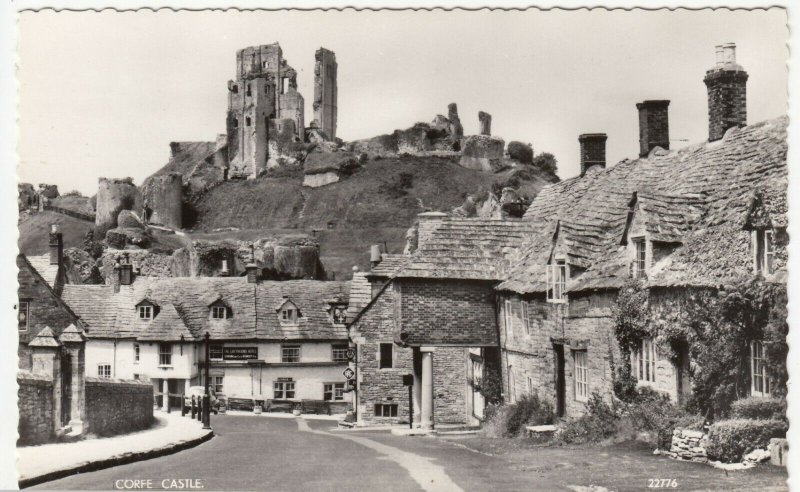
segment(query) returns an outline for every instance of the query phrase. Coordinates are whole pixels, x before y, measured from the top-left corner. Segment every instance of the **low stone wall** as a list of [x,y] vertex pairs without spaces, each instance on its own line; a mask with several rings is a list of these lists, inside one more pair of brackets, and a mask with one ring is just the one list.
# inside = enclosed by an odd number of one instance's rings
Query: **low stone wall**
[[95,220],[95,214],[86,213],[47,204],[43,208],[46,210],[53,211],[65,215],[80,219],[82,220],[94,222]]
[[149,382],[114,380],[87,377],[85,382],[86,416],[89,432],[99,435],[113,435],[131,432],[147,428],[153,423],[153,385]]
[[671,445],[669,452],[664,454],[674,459],[704,463],[708,461],[706,450],[708,440],[708,436],[701,431],[679,429],[675,429],[673,433]]
[[41,444],[52,439],[54,432],[53,409],[53,383],[51,379],[41,375],[35,375],[26,371],[19,371],[17,375],[18,391],[18,408],[19,412],[18,429],[18,445]]

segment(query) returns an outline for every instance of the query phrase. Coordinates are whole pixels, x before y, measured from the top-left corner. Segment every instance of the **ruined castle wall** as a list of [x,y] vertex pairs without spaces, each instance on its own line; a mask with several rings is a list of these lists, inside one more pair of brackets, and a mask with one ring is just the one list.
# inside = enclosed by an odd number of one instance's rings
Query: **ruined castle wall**
[[337,129],[337,104],[338,96],[337,77],[338,65],[335,57],[335,53],[324,48],[320,48],[315,55],[316,62],[315,66],[314,99],[314,117],[320,128],[330,140],[335,140]]
[[142,191],[145,210],[149,223],[162,225],[177,229],[182,228],[182,213],[183,191],[182,175],[177,172],[153,177]]
[[120,179],[111,179],[99,177],[95,221],[96,237],[104,237],[107,230],[117,227],[117,216],[121,210],[132,210],[138,212],[142,212],[142,195],[130,178]]
[[228,144],[229,178],[244,178],[255,177],[266,168],[268,129],[268,120],[276,115],[276,87],[270,78],[257,78],[253,79],[240,79],[229,82],[229,102],[227,122]]
[[280,95],[279,105],[280,109],[279,114],[279,119],[290,119],[294,121],[295,127],[295,136],[302,141],[304,137],[305,122],[304,119],[304,97],[294,88],[290,88],[287,93]]

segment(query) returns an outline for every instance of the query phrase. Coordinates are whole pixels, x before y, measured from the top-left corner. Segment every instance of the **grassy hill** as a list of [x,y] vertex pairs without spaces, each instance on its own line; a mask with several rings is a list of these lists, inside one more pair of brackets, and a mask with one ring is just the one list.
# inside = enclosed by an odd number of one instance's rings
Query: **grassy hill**
[[50,224],[58,224],[63,235],[64,244],[68,247],[73,246],[80,246],[86,232],[94,228],[94,223],[51,211],[45,211],[32,214],[24,213],[19,223],[19,236],[18,245],[21,252],[27,255],[40,255],[49,252],[48,241]]

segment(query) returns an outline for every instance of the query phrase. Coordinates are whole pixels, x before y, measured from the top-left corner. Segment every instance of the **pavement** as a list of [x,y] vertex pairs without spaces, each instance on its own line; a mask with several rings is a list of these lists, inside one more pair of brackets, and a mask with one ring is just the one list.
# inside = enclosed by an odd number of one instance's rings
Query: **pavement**
[[718,489],[784,490],[785,470],[762,469],[728,474],[708,466],[677,462],[653,455],[650,450],[635,448],[546,448],[531,446],[528,440],[491,439],[473,436],[434,437],[393,435],[388,431],[335,431],[336,421],[308,416],[292,418],[228,414],[212,417],[215,438],[176,454],[72,476],[37,485],[35,489],[86,490],[168,490],[373,491],[600,490],[641,490],[647,488],[647,478],[678,478],[677,490]]
[[187,417],[181,417],[180,413],[167,413],[156,411],[154,415],[154,425],[149,429],[119,436],[87,439],[71,442],[22,447],[17,448],[17,468],[20,486],[22,487],[59,477],[118,465],[124,463],[143,460],[182,450],[209,439],[213,436],[213,431],[202,428],[202,423]]

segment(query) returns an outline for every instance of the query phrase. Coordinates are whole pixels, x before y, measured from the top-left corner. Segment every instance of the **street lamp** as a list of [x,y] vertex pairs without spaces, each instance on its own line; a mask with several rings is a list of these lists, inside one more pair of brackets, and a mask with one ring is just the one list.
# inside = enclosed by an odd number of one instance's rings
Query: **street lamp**
[[203,402],[202,408],[203,412],[203,429],[211,429],[210,422],[210,402],[209,381],[210,351],[209,344],[210,346],[210,336],[209,332],[206,332],[205,337],[205,378]]

